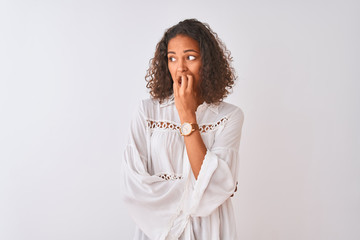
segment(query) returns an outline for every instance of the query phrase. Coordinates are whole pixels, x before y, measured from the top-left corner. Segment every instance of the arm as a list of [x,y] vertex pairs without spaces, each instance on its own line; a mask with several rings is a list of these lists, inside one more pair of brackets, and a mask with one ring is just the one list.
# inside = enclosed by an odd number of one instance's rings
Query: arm
[[[193,77],[190,75],[184,76],[183,74],[181,83],[182,81],[181,87],[178,82],[179,81],[174,81],[173,86],[175,100],[175,104],[178,112],[181,123],[182,124],[185,122],[193,123],[197,124],[195,111],[200,103],[196,93],[193,89]],[[184,140],[186,148],[187,154],[189,158],[190,164],[196,180],[199,173],[207,150],[198,129],[188,136],[184,136]]]
[[238,175],[239,152],[238,151],[240,142],[242,125],[244,117],[242,111],[238,108],[233,108],[226,116],[228,120],[216,131],[215,140],[212,146],[208,148],[203,163],[193,190],[191,213],[194,216],[206,216],[208,215],[227,200],[235,192]]
[[149,156],[148,145],[150,136],[148,132],[144,108],[146,107],[142,104],[139,109],[136,115],[132,120],[130,128],[130,134],[128,142],[124,152],[122,164],[122,176],[121,180],[122,184],[122,192],[124,201],[126,208],[137,225],[150,239],[165,239],[171,230],[171,234],[176,233],[182,229],[178,226],[173,226],[173,222],[181,222],[182,217],[180,213],[182,205],[182,201],[184,190],[186,186],[186,179],[178,179],[169,181],[148,173],[147,165]]
[[[192,196],[191,207],[190,213],[194,216],[207,216],[229,198],[235,192],[236,184],[238,161],[238,151],[243,121],[243,114],[241,110],[236,108],[227,116],[228,120],[221,130],[218,130],[213,146],[207,150],[198,130],[189,135],[184,137],[187,152],[192,170],[196,179]],[[181,123],[185,122],[196,123],[196,118],[195,111],[198,105],[196,101],[196,93],[192,88],[192,76],[182,77],[182,83],[179,87],[178,81],[174,81],[174,92],[176,108],[177,108]]]

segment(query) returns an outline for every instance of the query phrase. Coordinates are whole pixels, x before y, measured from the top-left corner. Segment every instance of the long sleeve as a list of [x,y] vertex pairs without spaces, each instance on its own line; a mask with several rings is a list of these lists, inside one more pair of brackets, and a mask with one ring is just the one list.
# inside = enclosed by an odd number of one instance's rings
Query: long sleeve
[[[161,103],[151,99],[142,101],[138,110],[131,122],[128,141],[122,158],[122,190],[124,202],[128,211],[139,229],[136,236],[141,239],[165,240],[216,239],[236,239],[234,225],[228,224],[234,222],[231,201],[227,201],[235,191],[238,167],[238,151],[243,121],[243,112],[232,104],[222,103],[218,110],[204,103],[197,113],[201,123],[203,140],[207,147],[207,151],[197,179],[193,176],[183,137],[179,133],[180,125],[176,108],[173,100]],[[221,211],[214,211],[221,207]]]
[[244,117],[243,113],[238,107],[236,110],[229,114],[227,122],[223,125],[221,129],[217,131],[213,145],[209,148],[208,148],[198,177],[194,185],[191,202],[190,213],[193,216],[207,216],[222,204],[233,194],[236,187],[238,167],[239,158],[238,153],[241,135],[241,131]]
[[124,152],[122,168],[122,184],[124,200],[131,215],[138,227],[151,239],[167,239],[167,236],[174,223],[180,216],[181,206],[181,202],[186,184],[186,179],[182,178],[169,180],[164,179],[156,175],[150,175],[147,168],[147,164],[149,156],[149,140],[150,136],[148,132],[144,110],[143,102],[131,124],[129,141]]

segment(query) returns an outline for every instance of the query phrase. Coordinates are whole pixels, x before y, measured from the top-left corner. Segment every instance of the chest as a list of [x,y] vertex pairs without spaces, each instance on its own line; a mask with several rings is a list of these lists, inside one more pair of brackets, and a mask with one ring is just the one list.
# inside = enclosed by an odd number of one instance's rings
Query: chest
[[[167,173],[172,173],[181,174],[187,165],[186,147],[184,141],[184,137],[180,133],[180,124],[172,121],[167,121],[147,120],[148,140],[148,168],[152,174]],[[217,133],[221,127],[221,122],[217,122],[213,123],[199,123],[199,130],[203,141],[207,149],[210,149],[214,143]]]

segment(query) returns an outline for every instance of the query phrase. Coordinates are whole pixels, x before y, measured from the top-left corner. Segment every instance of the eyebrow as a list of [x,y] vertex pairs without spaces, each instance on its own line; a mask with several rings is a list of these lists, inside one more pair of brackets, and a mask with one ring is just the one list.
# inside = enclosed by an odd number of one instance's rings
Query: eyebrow
[[198,53],[198,52],[192,49],[188,49],[190,50],[185,50],[184,53],[189,52],[194,52]]
[[[200,53],[199,52],[192,49],[189,49],[187,50],[182,51],[185,53],[190,52]],[[168,54],[177,54],[173,51],[168,51],[167,55]]]

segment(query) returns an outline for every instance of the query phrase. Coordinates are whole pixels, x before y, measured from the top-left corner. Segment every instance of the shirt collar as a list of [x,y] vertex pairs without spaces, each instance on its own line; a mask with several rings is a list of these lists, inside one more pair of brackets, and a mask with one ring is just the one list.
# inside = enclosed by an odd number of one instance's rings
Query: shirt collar
[[[198,106],[197,112],[200,112],[208,108],[210,110],[216,114],[218,114],[218,111],[219,105],[211,104],[209,104],[205,102]],[[174,97],[172,94],[170,97],[166,99],[161,103],[160,102],[160,107],[165,107],[171,105],[175,103]]]

